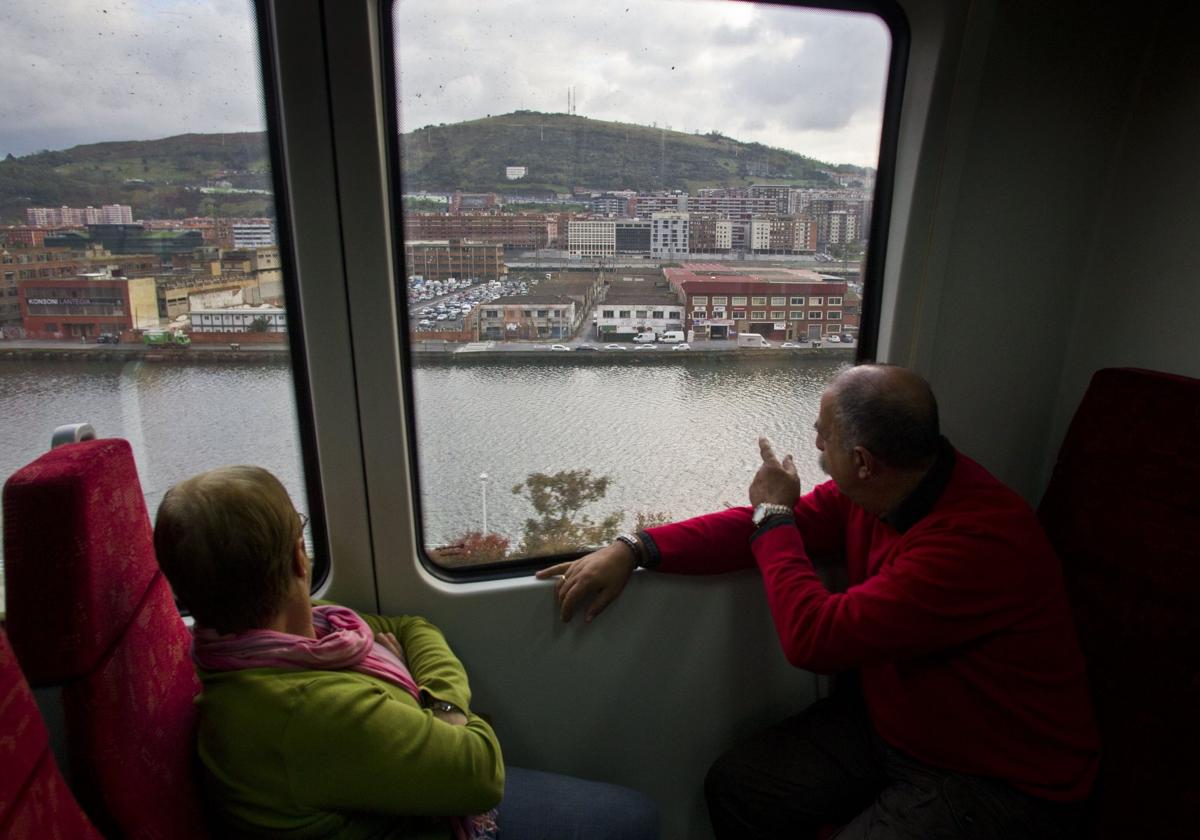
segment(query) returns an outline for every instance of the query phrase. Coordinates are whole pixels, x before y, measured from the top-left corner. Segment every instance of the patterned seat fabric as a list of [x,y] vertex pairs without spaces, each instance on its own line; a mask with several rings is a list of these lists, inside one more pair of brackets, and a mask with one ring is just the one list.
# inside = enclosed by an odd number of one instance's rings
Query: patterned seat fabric
[[42,840],[48,838],[99,840],[101,836],[87,818],[65,783],[49,746],[47,731],[31,691],[21,671],[4,630],[0,626],[0,836],[12,840]]
[[155,561],[150,524],[130,447],[124,440],[104,439],[57,447],[13,475],[4,487],[4,548],[8,598],[8,630],[15,650],[33,686],[61,684],[72,778],[84,807],[104,833],[152,839],[206,836],[193,771],[195,712],[193,700],[200,687],[189,654],[190,636],[175,608],[172,594]]
[[1200,703],[1200,496],[1200,380],[1135,369],[1105,369],[1096,373],[1069,429],[1038,514],[1061,557],[1089,675],[1102,740],[1103,758],[1094,804],[1093,838],[1190,838],[1196,835],[1194,804],[1200,800],[1200,727],[1195,726]]

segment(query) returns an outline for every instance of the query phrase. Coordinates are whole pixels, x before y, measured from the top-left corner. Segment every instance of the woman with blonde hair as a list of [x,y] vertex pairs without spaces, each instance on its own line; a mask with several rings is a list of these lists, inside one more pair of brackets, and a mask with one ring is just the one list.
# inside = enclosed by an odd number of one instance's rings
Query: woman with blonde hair
[[303,541],[305,518],[295,510],[281,482],[259,467],[233,466],[202,473],[171,488],[160,505],[154,530],[158,561],[180,601],[195,617],[193,654],[202,683],[198,745],[206,792],[224,828],[249,836],[369,838],[610,838],[656,838],[657,809],[644,795],[619,787],[504,766],[499,742],[489,723],[473,712],[467,674],[438,629],[422,618],[363,615],[336,605],[312,604],[309,563]]

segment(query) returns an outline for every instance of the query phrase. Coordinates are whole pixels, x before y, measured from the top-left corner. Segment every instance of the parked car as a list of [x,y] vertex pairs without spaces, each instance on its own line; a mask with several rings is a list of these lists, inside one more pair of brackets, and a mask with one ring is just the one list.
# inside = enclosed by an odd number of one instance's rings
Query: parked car
[[672,350],[690,350],[690,344],[686,343],[677,343],[672,346]]
[[100,333],[96,339],[97,343],[102,344],[116,344],[120,343],[120,337],[118,334],[106,333]]
[[550,350],[555,351],[568,351],[571,349],[561,344],[553,344],[550,346]]
[[576,351],[591,351],[595,352],[599,349],[594,346],[589,344],[580,344],[573,349]]
[[643,344],[634,349],[639,350],[657,350],[657,345],[653,344]]
[[611,343],[604,346],[603,350],[611,350],[624,351],[628,349],[625,346],[618,344]]
[[825,336],[825,340],[830,343],[840,343],[841,339],[839,335],[835,334],[832,334]]
[[779,346],[783,349],[799,349],[802,345],[798,343],[788,342],[784,342]]

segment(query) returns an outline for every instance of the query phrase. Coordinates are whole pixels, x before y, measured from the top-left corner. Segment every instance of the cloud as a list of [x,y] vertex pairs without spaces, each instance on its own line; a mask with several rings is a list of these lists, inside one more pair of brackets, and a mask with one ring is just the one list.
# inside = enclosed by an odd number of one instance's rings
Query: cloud
[[[394,8],[397,33],[401,123],[405,130],[522,109],[565,112],[568,87],[573,87],[579,115],[701,132],[715,129],[738,139],[757,141],[833,161],[873,165],[876,159],[889,38],[885,25],[873,16],[739,3],[669,0],[566,4],[532,4],[518,0],[494,0],[485,6],[471,0],[401,0]],[[476,82],[468,91],[451,83],[466,67]]]
[[0,8],[0,28],[6,48],[0,55],[0,73],[7,82],[0,88],[0,111],[6,118],[0,126],[0,154],[26,154],[44,148],[58,149],[97,141],[157,138],[181,133],[262,130],[264,126],[258,54],[252,9],[246,0],[214,0],[203,4],[182,0],[114,0],[110,2],[7,0]]
[[[522,109],[563,113],[572,87],[579,115],[691,131],[717,130],[738,139],[765,143],[836,162],[875,163],[888,39],[884,25],[871,16],[712,0],[585,0],[553,3],[511,0],[400,0],[395,4],[401,121],[404,130]],[[264,126],[254,19],[248,0],[55,0],[6,0],[0,6],[0,30],[7,48],[0,55],[0,114],[0,156],[107,140],[148,139],[183,133],[261,130]]]

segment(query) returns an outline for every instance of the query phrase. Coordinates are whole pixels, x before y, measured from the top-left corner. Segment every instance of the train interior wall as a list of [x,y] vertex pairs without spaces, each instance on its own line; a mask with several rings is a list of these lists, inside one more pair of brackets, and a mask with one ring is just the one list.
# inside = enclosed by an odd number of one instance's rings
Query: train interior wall
[[884,359],[914,365],[931,379],[941,399],[944,425],[951,439],[1036,504],[1047,481],[1059,444],[1092,372],[1105,366],[1130,365],[1195,375],[1200,363],[1196,342],[1196,255],[1185,232],[1200,220],[1196,186],[1198,167],[1189,143],[1198,123],[1196,74],[1181,33],[1195,25],[1195,12],[1177,3],[1154,2],[1137,8],[1069,2],[1013,2],[971,4],[946,118],[926,133],[921,151],[929,157],[912,194],[913,212],[897,214],[892,227],[902,233],[888,261],[892,322],[883,328]]

